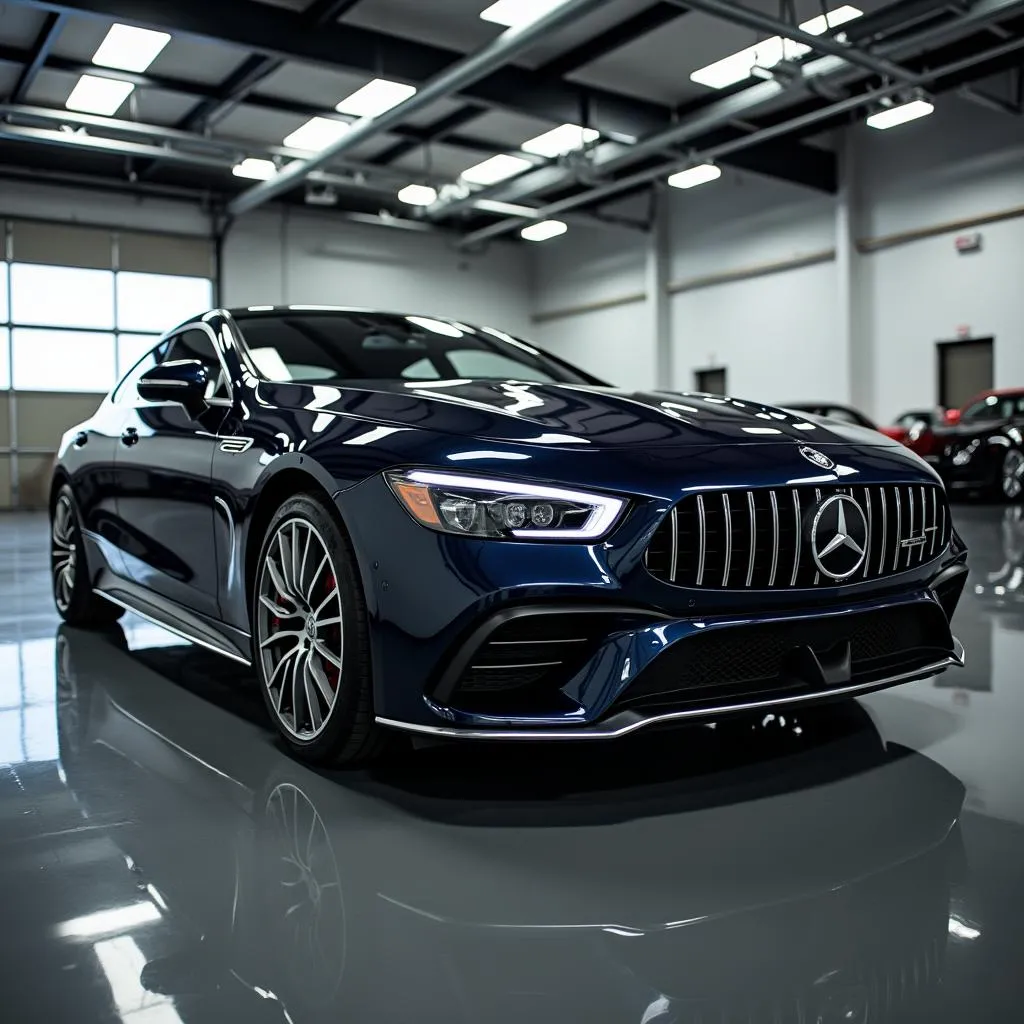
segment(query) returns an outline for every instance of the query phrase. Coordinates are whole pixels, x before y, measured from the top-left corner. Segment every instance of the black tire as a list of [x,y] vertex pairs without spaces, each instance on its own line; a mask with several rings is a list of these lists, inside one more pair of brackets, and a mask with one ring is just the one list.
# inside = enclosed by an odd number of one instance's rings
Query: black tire
[[124,609],[96,594],[92,587],[74,495],[68,484],[61,487],[51,509],[50,526],[50,561],[52,589],[58,613],[69,625],[86,629],[107,629],[124,615]]
[[[315,495],[299,494],[282,503],[267,528],[250,588],[254,665],[269,715],[291,751],[303,761],[322,766],[356,766],[379,757],[392,737],[374,722],[372,671],[366,603],[351,542],[335,518]],[[326,629],[308,628],[308,620],[318,617],[315,606],[340,601],[339,614],[322,616]],[[322,573],[314,577],[314,565],[323,565]],[[325,697],[325,681],[332,692],[332,698]],[[314,719],[314,704],[321,720]],[[328,652],[338,660],[327,661]]]

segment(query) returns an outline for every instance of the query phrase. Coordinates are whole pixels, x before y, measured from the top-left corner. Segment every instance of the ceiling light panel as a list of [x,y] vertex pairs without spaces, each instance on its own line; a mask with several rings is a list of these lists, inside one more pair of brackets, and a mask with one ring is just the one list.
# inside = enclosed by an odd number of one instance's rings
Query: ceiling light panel
[[557,220],[546,220],[538,223],[529,225],[521,230],[520,235],[525,240],[537,242],[544,241],[564,234],[567,230],[567,223]]
[[721,169],[713,164],[706,163],[683,170],[669,177],[667,183],[674,188],[687,189],[715,180],[721,176]]
[[866,120],[867,125],[873,128],[882,130],[894,127],[931,114],[934,110],[934,105],[927,101],[919,99],[899,105],[887,108],[869,116]]
[[467,182],[483,186],[494,184],[520,173],[533,166],[531,162],[523,158],[505,154],[499,154],[461,172],[460,177]]
[[276,175],[277,168],[273,161],[267,159],[253,158],[246,158],[232,168],[234,176],[256,180],[268,180]]
[[93,56],[93,64],[139,73],[146,71],[170,40],[171,36],[167,33],[120,24],[114,24]]
[[413,183],[406,186],[397,193],[397,198],[404,203],[416,206],[428,206],[434,203],[438,197],[435,189],[431,187]]
[[416,87],[383,79],[375,79],[339,102],[336,107],[337,111],[359,117],[376,117],[407,99],[416,93]]
[[[746,80],[751,74],[751,69],[755,66],[770,69],[785,59],[796,59],[810,53],[810,46],[777,36],[773,36],[697,70],[689,75],[692,81],[718,90]],[[827,13],[827,24],[825,15],[819,15],[798,25],[802,30],[813,35],[822,35],[829,27],[833,29],[862,16],[863,12],[855,7],[845,5]]]
[[481,19],[508,27],[517,27],[531,23],[563,4],[566,0],[498,0],[479,13]]
[[521,149],[528,153],[549,158],[555,158],[578,149],[597,140],[599,131],[573,124],[564,124],[521,144]]
[[350,130],[349,125],[344,122],[324,117],[314,117],[284,139],[283,142],[286,147],[313,152],[318,152],[339,139]]
[[88,75],[82,75],[65,103],[67,109],[97,114],[105,116],[114,116],[134,88],[132,83]]

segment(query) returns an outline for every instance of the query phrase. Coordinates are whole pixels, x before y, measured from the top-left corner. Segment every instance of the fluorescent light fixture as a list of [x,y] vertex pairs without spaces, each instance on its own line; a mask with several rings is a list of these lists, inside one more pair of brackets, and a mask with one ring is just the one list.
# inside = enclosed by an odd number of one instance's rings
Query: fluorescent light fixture
[[867,125],[873,128],[882,130],[894,127],[902,124],[932,114],[935,105],[919,98],[906,103],[886,108],[871,115],[866,120]]
[[[745,80],[750,77],[752,67],[772,68],[785,59],[795,59],[810,53],[810,46],[777,36],[773,36],[694,71],[690,76],[691,81],[716,89],[721,89]],[[803,31],[813,35],[821,35],[828,29],[837,27],[862,16],[863,12],[855,7],[845,5],[823,15],[819,15],[798,25]]]
[[283,141],[286,147],[314,152],[320,151],[339,139],[349,131],[349,125],[344,122],[324,117],[314,117],[288,136]]
[[512,216],[531,217],[537,212],[536,208],[522,205],[484,198],[481,198],[473,201],[474,208],[483,211]]
[[505,154],[498,154],[462,172],[460,176],[464,181],[483,186],[494,184],[524,171],[532,166],[531,162],[523,158]]
[[373,80],[338,103],[335,109],[340,112],[360,117],[376,117],[414,95],[417,90],[412,86],[379,78]]
[[531,23],[563,4],[566,0],[497,0],[480,13],[480,19],[510,27],[516,27]]
[[682,189],[687,189],[715,180],[721,176],[721,169],[714,164],[704,163],[681,171],[670,176],[667,181],[670,186]]
[[250,157],[243,160],[233,167],[233,174],[239,177],[257,180],[268,180],[277,174],[277,166],[270,160]]
[[157,921],[161,916],[159,909],[152,903],[147,901],[113,908],[66,921],[57,926],[56,933],[61,938],[92,938],[126,931],[132,928]]
[[82,75],[72,91],[65,104],[68,109],[108,116],[113,116],[134,89],[133,83],[87,75]]
[[567,223],[557,220],[545,220],[525,227],[521,230],[520,234],[523,239],[536,242],[543,241],[562,235],[567,231]]
[[599,132],[593,129],[567,123],[542,134],[523,143],[521,147],[525,152],[548,158],[554,158],[576,150],[596,140],[599,136]]
[[432,318],[417,316],[408,316],[404,318],[409,322],[426,330],[439,335],[455,338],[460,338],[464,336],[464,331],[450,323]]
[[953,936],[961,939],[972,940],[979,938],[981,934],[980,930],[971,925],[956,915],[951,915],[948,920],[948,933]]
[[437,200],[437,192],[433,187],[416,184],[409,184],[400,190],[397,195],[400,201],[407,204],[417,206],[429,206]]
[[112,26],[92,58],[93,64],[139,73],[146,71],[167,44],[171,37],[168,33],[139,28],[117,23]]

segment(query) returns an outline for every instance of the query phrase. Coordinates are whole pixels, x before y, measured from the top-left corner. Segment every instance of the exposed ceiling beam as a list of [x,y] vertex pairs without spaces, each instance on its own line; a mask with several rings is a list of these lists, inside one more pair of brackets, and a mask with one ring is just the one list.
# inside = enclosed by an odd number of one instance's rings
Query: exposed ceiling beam
[[11,102],[22,102],[27,95],[39,72],[45,64],[52,48],[64,26],[67,16],[59,12],[47,12],[43,26],[38,34],[28,59],[25,63],[10,96]]
[[[604,32],[542,65],[537,72],[539,76],[551,79],[561,78],[623,47],[686,13],[685,9],[672,3],[661,0],[611,27]],[[468,106],[426,127],[432,142],[443,139],[447,134],[477,117],[486,107]],[[400,142],[376,158],[379,163],[391,163],[415,148],[409,142]]]

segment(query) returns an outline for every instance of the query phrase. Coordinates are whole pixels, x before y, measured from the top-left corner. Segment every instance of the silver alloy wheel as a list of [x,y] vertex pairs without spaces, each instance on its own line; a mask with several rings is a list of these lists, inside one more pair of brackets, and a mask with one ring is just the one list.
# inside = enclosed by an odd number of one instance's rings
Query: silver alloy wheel
[[265,684],[280,724],[291,735],[306,742],[322,734],[336,705],[344,654],[344,636],[342,602],[335,570],[324,539],[311,523],[296,516],[279,524],[269,542],[257,586],[256,642]]
[[1024,489],[1024,452],[1015,449],[1008,452],[1004,459],[1002,485],[1004,495],[1011,500],[1019,497]]
[[77,557],[74,533],[74,514],[69,497],[65,494],[59,497],[54,510],[51,532],[51,565],[54,596],[58,608],[63,614],[70,605],[75,582],[76,564]]

